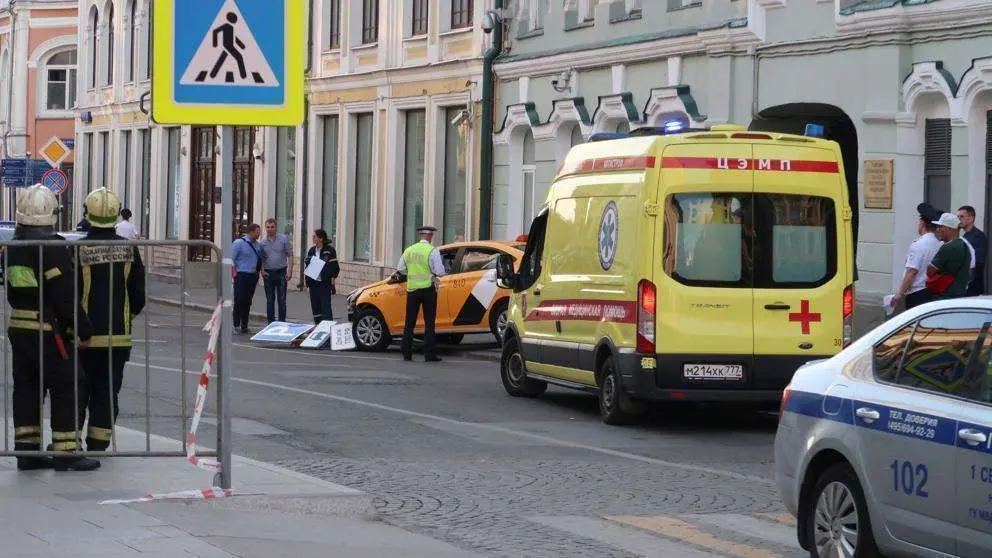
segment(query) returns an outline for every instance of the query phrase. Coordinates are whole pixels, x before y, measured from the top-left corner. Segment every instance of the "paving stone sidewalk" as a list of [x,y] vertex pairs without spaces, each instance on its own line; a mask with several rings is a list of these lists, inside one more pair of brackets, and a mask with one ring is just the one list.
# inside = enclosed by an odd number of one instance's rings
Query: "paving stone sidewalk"
[[[452,546],[381,523],[367,494],[272,465],[235,456],[233,477],[236,495],[215,500],[160,501],[129,504],[100,504],[102,500],[138,498],[148,493],[164,493],[210,487],[212,475],[193,467],[180,458],[104,458],[101,470],[88,473],[57,473],[53,471],[17,472],[14,458],[0,458],[0,538],[4,558],[66,556],[112,558],[153,556],[167,558],[190,556],[209,558],[338,557],[342,558],[377,557],[451,558],[473,556]],[[143,433],[119,428],[118,448],[137,449],[146,445]],[[178,449],[179,442],[153,436],[152,449]]]

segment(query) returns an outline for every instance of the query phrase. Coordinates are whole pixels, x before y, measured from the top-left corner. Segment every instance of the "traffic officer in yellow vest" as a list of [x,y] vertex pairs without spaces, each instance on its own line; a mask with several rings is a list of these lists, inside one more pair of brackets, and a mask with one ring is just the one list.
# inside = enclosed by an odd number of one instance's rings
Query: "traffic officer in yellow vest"
[[397,266],[398,273],[407,274],[407,296],[406,315],[402,346],[402,353],[405,361],[412,361],[412,338],[418,315],[422,306],[425,327],[424,340],[424,353],[426,362],[438,362],[442,360],[435,355],[435,324],[437,304],[437,286],[434,278],[445,275],[443,262],[438,249],[431,244],[436,227],[422,226],[416,230],[420,236],[420,241],[412,245],[405,250]]
[[[93,330],[83,309],[75,306],[74,271],[71,251],[64,246],[29,247],[10,247],[7,251],[7,300],[12,308],[7,332],[12,352],[13,382],[13,417],[15,428],[15,451],[39,451],[42,443],[41,398],[47,391],[51,403],[52,449],[59,452],[72,452],[80,449],[79,429],[83,423],[85,404],[84,370],[80,367],[77,379],[72,347],[73,333],[81,348],[87,346]],[[37,184],[18,193],[13,240],[65,240],[54,232],[57,215],[58,199],[47,187]],[[81,457],[61,456],[54,459],[39,457],[17,457],[18,470],[52,468],[61,471],[89,471],[100,467],[99,461]]]
[[[120,245],[84,246],[79,248],[79,283],[81,304],[93,324],[93,334],[89,348],[80,351],[80,358],[86,372],[89,419],[86,441],[88,450],[103,451],[110,445],[114,424],[119,413],[118,398],[122,385],[125,365],[131,356],[131,321],[145,307],[145,271],[137,247]],[[115,227],[121,208],[119,197],[105,187],[88,194],[85,203],[91,228],[86,237],[87,240],[126,240],[116,234]]]

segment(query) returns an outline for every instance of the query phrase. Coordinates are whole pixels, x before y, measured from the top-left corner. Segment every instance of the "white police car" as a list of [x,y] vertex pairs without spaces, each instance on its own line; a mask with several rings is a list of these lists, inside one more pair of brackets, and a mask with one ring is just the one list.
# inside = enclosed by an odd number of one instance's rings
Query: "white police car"
[[984,297],[935,302],[912,309],[879,326],[831,359],[812,362],[799,369],[783,394],[782,410],[775,443],[776,479],[786,505],[798,519],[799,543],[814,557],[869,557],[878,555],[992,557],[992,389],[990,359],[992,352],[992,298]]

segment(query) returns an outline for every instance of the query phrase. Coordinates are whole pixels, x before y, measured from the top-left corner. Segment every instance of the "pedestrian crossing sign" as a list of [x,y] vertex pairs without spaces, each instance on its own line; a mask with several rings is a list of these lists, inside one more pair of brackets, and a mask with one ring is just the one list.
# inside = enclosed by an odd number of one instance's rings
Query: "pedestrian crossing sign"
[[304,1],[296,0],[157,0],[154,5],[154,22],[152,116],[156,122],[164,124],[195,124],[295,126],[303,121],[305,25]]

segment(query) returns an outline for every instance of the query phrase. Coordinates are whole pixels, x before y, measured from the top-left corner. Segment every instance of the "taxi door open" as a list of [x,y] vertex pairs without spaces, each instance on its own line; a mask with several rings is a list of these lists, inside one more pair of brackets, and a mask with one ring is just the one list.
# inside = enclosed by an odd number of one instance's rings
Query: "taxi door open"
[[853,308],[853,288],[849,276],[850,248],[849,243],[850,213],[840,167],[833,150],[788,144],[784,142],[758,141],[753,144],[754,208],[753,224],[754,246],[754,345],[756,374],[753,386],[757,389],[781,389],[787,384],[795,370],[807,361],[837,354],[850,339],[850,330],[845,335],[845,322],[851,319]]
[[657,287],[657,361],[656,384],[663,389],[747,389],[751,380],[753,348],[753,302],[751,260],[754,248],[744,220],[751,211],[753,182],[751,168],[738,162],[751,160],[751,146],[745,143],[700,142],[669,145],[663,152],[660,190],[656,237],[664,240],[656,249],[654,274]]

